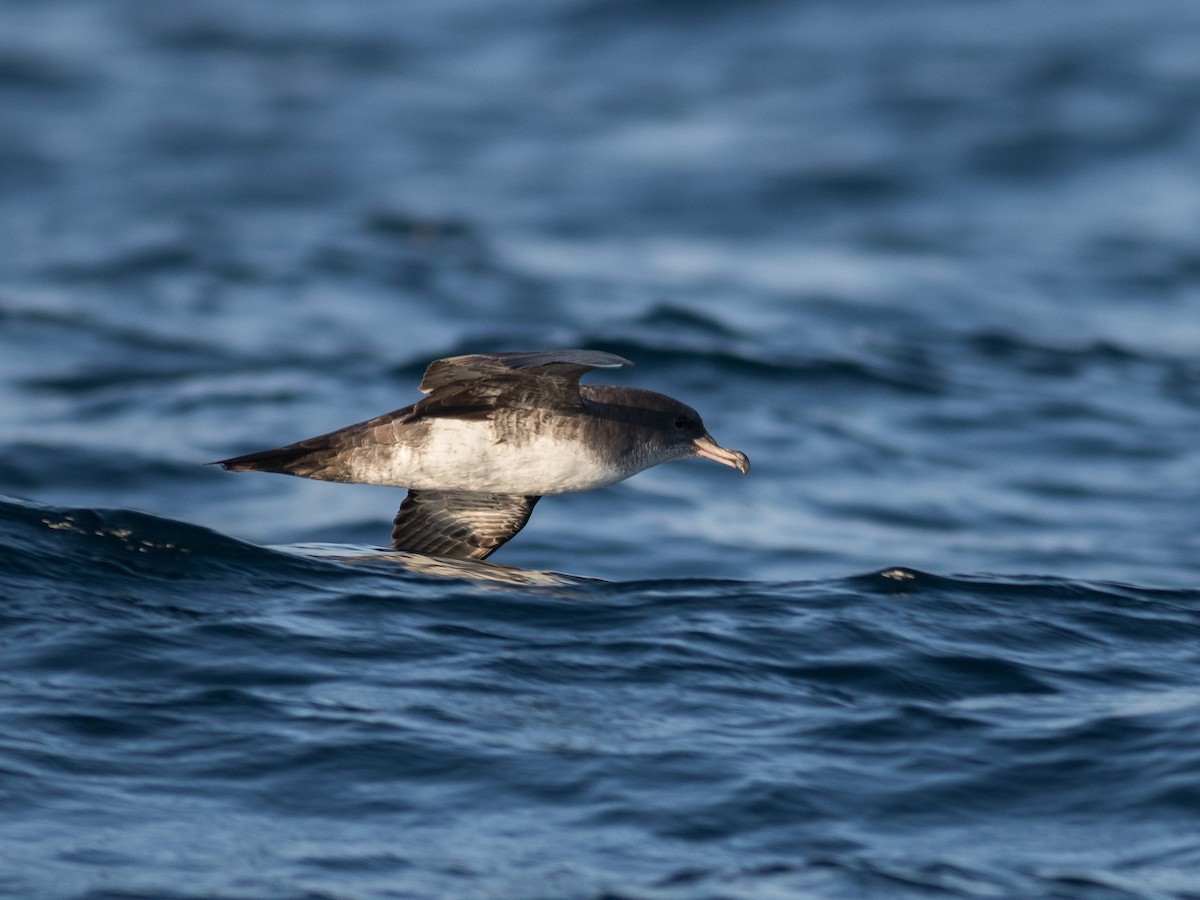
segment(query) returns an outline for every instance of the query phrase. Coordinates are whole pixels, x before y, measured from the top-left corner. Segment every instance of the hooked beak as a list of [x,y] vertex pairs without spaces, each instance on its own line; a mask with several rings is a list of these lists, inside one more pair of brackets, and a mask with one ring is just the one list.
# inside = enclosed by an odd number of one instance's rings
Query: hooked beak
[[710,435],[706,434],[694,441],[697,456],[712,460],[737,469],[746,474],[749,469],[749,460],[746,454],[739,451],[727,449],[718,445]]

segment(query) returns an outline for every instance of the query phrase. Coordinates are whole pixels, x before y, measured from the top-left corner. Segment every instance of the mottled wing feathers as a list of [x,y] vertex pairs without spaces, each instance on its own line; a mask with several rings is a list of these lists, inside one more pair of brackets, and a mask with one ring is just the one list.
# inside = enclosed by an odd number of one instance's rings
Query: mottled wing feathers
[[630,361],[616,355],[598,351],[576,350],[552,350],[548,351],[521,351],[492,354],[473,354],[440,359],[430,363],[418,388],[422,393],[432,394],[449,385],[500,376],[514,379],[547,374],[576,382],[585,373],[597,368],[616,368],[634,365]]
[[427,369],[418,389],[430,396],[412,406],[411,418],[452,415],[463,417],[485,416],[500,406],[510,409],[534,408],[582,411],[579,383],[581,375],[596,368],[615,368],[633,364],[616,355],[596,351],[576,350],[556,350],[467,355],[436,360]]
[[526,524],[539,497],[507,494],[453,491],[420,491],[410,490],[402,503],[394,520],[392,535],[392,549],[430,555],[461,559],[483,560],[518,533]]

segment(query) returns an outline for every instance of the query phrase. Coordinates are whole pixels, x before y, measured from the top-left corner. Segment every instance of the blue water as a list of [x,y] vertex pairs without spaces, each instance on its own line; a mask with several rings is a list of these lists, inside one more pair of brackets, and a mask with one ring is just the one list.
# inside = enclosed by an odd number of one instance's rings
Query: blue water
[[[1187,2],[668,2],[460,0],[433,4],[104,0],[11,0],[0,7],[0,896],[59,898],[1200,898],[1200,6]],[[486,564],[448,565],[382,551],[402,491],[222,471],[202,463],[320,433],[412,402],[425,364],[456,352],[586,346],[633,358],[637,367],[590,378],[664,391],[698,408],[719,442],[750,454],[750,475],[700,461],[667,464],[603,491],[544,499],[525,530]]]

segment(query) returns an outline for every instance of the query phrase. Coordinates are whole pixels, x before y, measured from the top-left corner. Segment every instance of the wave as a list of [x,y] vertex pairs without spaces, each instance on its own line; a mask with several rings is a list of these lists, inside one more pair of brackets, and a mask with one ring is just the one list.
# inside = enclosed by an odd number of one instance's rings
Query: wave
[[210,529],[133,510],[56,507],[10,497],[0,499],[0,561],[8,575],[93,587],[107,579],[156,583],[159,588],[185,577],[202,579],[263,569],[286,570],[294,557],[234,539]]
[[1200,622],[1200,591],[1143,586],[1118,582],[1086,581],[1039,575],[943,575],[897,565],[868,573],[815,581],[764,581],[709,578],[606,580],[549,571],[529,570],[488,562],[451,560],[351,544],[309,543],[264,546],[240,540],[206,527],[130,509],[75,508],[48,505],[12,497],[0,497],[0,560],[9,576],[59,578],[91,583],[99,576],[134,577],[140,582],[150,579],[170,584],[182,578],[207,579],[254,574],[293,579],[301,585],[337,577],[402,578],[479,582],[526,587],[573,586],[592,598],[622,594],[670,600],[699,597],[710,602],[735,601],[743,606],[760,598],[844,596],[907,598],[969,602],[994,612],[997,604],[1018,600],[1022,606],[1040,602],[1100,602],[1123,608],[1140,603],[1187,612]]
[[93,587],[127,581],[169,589],[183,579],[194,582],[238,579],[238,586],[253,591],[255,583],[243,580],[254,575],[274,590],[327,588],[339,580],[376,578],[392,585],[405,578],[424,582],[456,580],[504,586],[541,587],[596,583],[597,579],[516,568],[493,563],[442,559],[363,546],[331,544],[255,545],[208,528],[134,510],[56,507],[14,498],[0,498],[0,565],[12,577]]

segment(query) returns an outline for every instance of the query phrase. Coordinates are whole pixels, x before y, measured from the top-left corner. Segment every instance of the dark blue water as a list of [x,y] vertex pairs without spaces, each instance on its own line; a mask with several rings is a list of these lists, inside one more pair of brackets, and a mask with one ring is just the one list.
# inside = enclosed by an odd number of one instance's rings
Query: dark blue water
[[[456,0],[437,4],[9,0],[0,7],[0,895],[69,898],[628,898],[893,897],[1200,898],[1200,6],[1187,2],[668,2]],[[639,365],[592,379],[662,390],[699,408],[716,439],[752,457],[749,477],[703,461],[664,465],[604,491],[545,499],[526,529],[487,564],[450,566],[379,552],[402,491],[220,472],[204,462],[305,437],[410,403],[428,361],[460,352],[566,346],[615,351]]]

